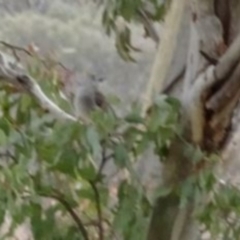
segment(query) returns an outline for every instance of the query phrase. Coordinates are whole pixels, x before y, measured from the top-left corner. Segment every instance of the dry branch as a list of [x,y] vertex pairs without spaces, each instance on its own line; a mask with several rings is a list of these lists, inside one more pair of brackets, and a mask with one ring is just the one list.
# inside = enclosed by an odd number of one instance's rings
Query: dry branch
[[[240,87],[240,80],[239,82],[240,76],[240,64],[238,64],[238,65],[229,78],[228,78],[226,83],[222,86],[220,90],[215,93],[208,101],[206,104],[207,109],[209,109],[215,112],[219,112],[232,98],[236,93]],[[239,58],[240,56],[240,51],[239,53]],[[231,67],[230,64],[229,67]]]
[[[14,56],[19,62],[20,60],[20,59],[18,55],[17,56],[17,51],[20,51],[26,54],[31,57],[37,57],[42,64],[47,68],[48,68],[48,65],[44,59],[38,56],[34,53],[27,49],[23,47],[17,46],[4,41],[0,41],[0,45],[1,44],[7,48],[12,50]],[[57,65],[58,65],[64,69],[64,70],[69,71],[71,70],[67,68],[63,63],[57,61],[53,62]]]
[[93,190],[95,197],[96,206],[98,218],[99,225],[98,223],[99,235],[99,240],[104,240],[104,236],[103,221],[102,211],[101,204],[100,194],[98,189],[96,185],[96,182],[92,181],[89,182]]
[[220,81],[226,79],[231,73],[237,65],[240,59],[240,33],[238,36],[231,45],[225,54],[220,58],[219,62],[216,67],[215,73],[216,77],[216,80]]
[[29,93],[35,98],[36,98],[42,108],[46,110],[52,114],[57,118],[60,119],[64,119],[74,121],[78,120],[73,116],[67,113],[60,108],[51,100],[46,96],[40,87],[33,78],[32,80],[33,84],[31,90],[30,88]]
[[76,213],[71,207],[69,203],[61,196],[54,196],[54,198],[60,202],[66,209],[72,217],[76,223],[85,240],[89,240],[88,234],[85,228],[83,223],[79,217]]
[[40,105],[42,107],[49,112],[54,116],[59,119],[64,119],[68,120],[77,121],[77,118],[67,113],[61,109],[51,100],[46,96],[39,85],[38,85],[36,80],[30,76],[29,75],[22,65],[13,58],[10,56],[6,54],[1,52],[0,55],[0,78],[3,82],[14,85],[15,86],[19,88],[19,87],[23,89],[29,94],[36,98]]
[[85,226],[82,220],[81,219],[71,206],[69,202],[66,200],[65,196],[60,193],[61,192],[55,191],[54,190],[54,194],[50,194],[50,195],[44,193],[40,193],[40,196],[50,198],[57,200],[60,204],[62,204],[66,210],[70,215],[76,224],[78,228],[84,239],[85,240],[90,240],[88,234],[87,229],[86,231]]
[[138,14],[142,23],[143,23],[144,28],[147,30],[147,33],[152,40],[158,45],[160,40],[155,28],[151,21],[150,21],[148,17],[144,11],[145,10],[139,9],[138,12]]

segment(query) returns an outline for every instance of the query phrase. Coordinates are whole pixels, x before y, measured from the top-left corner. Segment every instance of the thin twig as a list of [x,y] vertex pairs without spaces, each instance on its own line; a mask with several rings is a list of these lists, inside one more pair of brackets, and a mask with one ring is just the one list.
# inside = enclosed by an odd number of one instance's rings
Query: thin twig
[[72,208],[69,203],[64,197],[63,195],[56,191],[55,190],[56,194],[49,195],[41,194],[41,195],[45,197],[49,197],[54,199],[61,203],[62,204],[73,219],[75,222],[78,228],[85,240],[89,240],[88,232],[87,231],[84,226],[84,224],[80,218],[77,214]]
[[103,171],[103,170],[105,166],[109,159],[110,160],[112,157],[113,159],[113,154],[111,154],[107,156],[106,155],[106,150],[103,146],[102,153],[102,160],[99,167],[97,175],[95,182],[99,180]]
[[21,51],[30,56],[33,56],[33,54],[29,51],[26,49],[22,47],[11,44],[4,41],[0,41],[0,43],[6,47],[11,49],[12,50],[16,50]]
[[70,205],[66,200],[59,197],[56,197],[56,198],[66,209],[72,217],[76,223],[85,240],[89,240],[88,234],[81,220],[74,210],[72,209]]
[[[13,52],[14,55],[19,62],[20,59],[16,53],[16,51],[21,51],[25,53],[26,54],[31,57],[35,57],[37,56],[40,61],[47,69],[48,65],[49,64],[46,64],[45,60],[34,54],[30,51],[23,47],[18,46],[8,43],[4,41],[0,41],[0,44],[4,45],[5,47],[10,48]],[[57,65],[58,65],[64,69],[64,70],[69,71],[70,71],[70,69],[66,67],[63,63],[56,61],[53,62]]]
[[[30,77],[28,79],[29,83],[30,81],[31,86],[29,90],[27,91],[35,98],[36,98],[41,107],[51,113],[59,119],[64,119],[74,121],[78,121],[78,119],[74,116],[66,112],[53,102],[52,100],[48,98],[37,83],[37,82],[34,78]],[[84,121],[85,120],[80,117],[78,118],[84,122]]]
[[137,12],[145,28],[146,29],[148,34],[153,41],[158,45],[160,40],[158,34],[155,29],[149,18],[147,16],[143,9],[139,9]]
[[240,83],[239,85],[240,69],[240,65],[239,63],[230,77],[229,77],[220,90],[213,94],[207,102],[206,105],[207,108],[210,109],[215,112],[219,112],[224,106],[225,105],[236,95],[239,89]]
[[103,219],[101,207],[100,196],[99,192],[97,188],[96,183],[95,181],[89,181],[90,184],[94,192],[96,202],[96,206],[98,218],[99,224],[98,223],[99,235],[99,240],[104,240],[104,236],[103,223]]
[[[27,74],[27,71],[23,68],[25,67],[21,66],[22,69],[19,71],[14,68],[15,60],[14,62],[13,58],[8,55],[4,53],[0,52],[0,70],[1,79],[8,83],[9,83],[18,88],[22,89],[37,100],[41,107],[49,112],[59,119],[69,120],[74,121],[78,121],[78,119],[74,116],[70,114],[69,114],[62,109],[50,99],[49,98],[43,91],[40,86],[34,78]],[[84,121],[80,116],[79,119]]]

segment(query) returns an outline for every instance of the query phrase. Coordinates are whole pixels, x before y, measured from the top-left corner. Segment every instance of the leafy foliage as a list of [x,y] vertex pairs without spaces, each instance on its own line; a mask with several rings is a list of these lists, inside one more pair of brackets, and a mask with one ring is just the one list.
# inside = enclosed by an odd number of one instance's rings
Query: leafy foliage
[[[142,118],[136,107],[125,117],[116,119],[113,115],[100,111],[92,112],[92,124],[84,125],[79,122],[59,122],[39,107],[36,101],[29,96],[9,86],[1,85],[0,93],[2,117],[0,121],[1,163],[0,181],[1,203],[0,219],[3,221],[6,209],[13,218],[13,229],[29,217],[35,239],[79,239],[79,235],[84,239],[97,239],[100,234],[110,238],[113,233],[122,236],[126,239],[143,239],[151,211],[151,203],[134,169],[134,164],[150,144],[154,144],[156,149],[167,148],[174,136],[178,120],[178,110],[179,106],[168,97],[157,99],[156,105],[147,120]],[[50,77],[42,79],[38,82],[49,96],[59,96],[54,98],[63,109],[69,109],[59,94],[61,86],[56,70],[51,68],[45,73]],[[113,205],[110,193],[113,189],[108,187],[106,174],[103,169],[110,161],[115,165],[120,173],[129,172],[128,177],[119,178],[116,188],[116,201]],[[44,206],[44,199],[52,199],[53,203],[49,206]],[[39,71],[31,71],[33,66],[28,66],[34,77],[38,78]],[[52,231],[43,231],[51,226]],[[45,67],[39,63],[40,69]],[[71,222],[68,217],[72,217]]]
[[[113,31],[115,32],[116,40],[116,48],[120,56],[126,61],[135,61],[131,54],[132,51],[136,52],[141,51],[132,45],[131,40],[131,31],[129,25],[132,21],[137,22],[143,23],[144,28],[146,36],[148,36],[150,31],[148,28],[151,22],[158,21],[162,20],[165,14],[166,3],[162,2],[163,1],[151,0],[147,1],[143,0],[107,0],[105,6],[104,11],[102,16],[102,22],[105,27],[107,35]],[[148,21],[148,27],[144,25]]]
[[[180,105],[178,101],[167,96],[157,97],[147,117],[142,119],[138,106],[134,105],[130,111],[123,117],[118,119],[101,111],[97,111],[92,114],[92,123],[88,125],[70,122],[60,123],[40,108],[35,100],[16,89],[1,84],[0,89],[1,110],[0,129],[0,193],[0,222],[3,223],[5,215],[9,213],[13,220],[11,225],[4,237],[11,236],[18,225],[30,218],[31,228],[35,239],[102,239],[127,239],[140,240],[145,238],[155,198],[164,197],[174,191],[180,196],[180,207],[185,205],[189,201],[195,201],[198,207],[194,214],[211,234],[212,239],[219,237],[226,239],[238,239],[240,228],[238,219],[240,215],[238,204],[240,200],[239,189],[228,184],[222,184],[214,174],[214,167],[217,160],[216,155],[210,155],[191,145],[181,138],[181,130],[179,122],[179,113]],[[171,142],[177,138],[185,144],[185,154],[192,161],[195,172],[175,189],[161,187],[152,195],[147,195],[146,186],[142,185],[135,170],[134,165],[149,146],[153,146],[155,153],[161,161],[165,161]],[[103,15],[103,22],[109,34],[114,29],[116,36],[116,46],[123,59],[134,61],[130,53],[139,50],[132,46],[130,28],[125,24],[123,29],[116,28],[116,19],[120,16],[127,22],[138,20],[138,10],[144,10],[151,21],[159,21],[163,17],[166,6],[160,1],[152,0],[148,6],[147,1],[134,0],[109,1]],[[56,68],[45,69],[41,62],[30,60],[29,72],[38,79],[44,91],[66,111],[70,109],[70,104],[60,97],[61,86]],[[104,171],[108,164],[113,164],[117,170],[118,183],[115,187],[111,185],[112,178]],[[59,34],[58,41],[63,38],[63,44],[72,32],[68,28],[58,29],[59,21],[55,21],[52,26]],[[60,18],[64,15],[65,20],[70,21],[71,17],[76,15],[75,11],[68,13],[50,9],[48,13],[51,17]],[[39,16],[32,27],[46,24]],[[206,200],[202,201],[202,196],[207,196]],[[72,42],[77,45],[77,41],[73,38]],[[3,20],[2,25],[8,25]],[[30,24],[28,20],[24,25]],[[79,26],[77,21],[74,26]],[[5,28],[4,34],[8,35]]]
[[[40,108],[35,100],[13,88],[2,84],[0,91],[2,117],[0,121],[0,140],[1,144],[0,159],[0,183],[1,199],[0,219],[2,224],[7,211],[14,220],[6,236],[10,236],[18,225],[29,219],[35,239],[100,239],[114,239],[118,236],[128,239],[145,239],[154,201],[158,197],[164,197],[174,191],[181,197],[180,206],[184,206],[188,201],[195,201],[198,206],[195,213],[198,218],[214,236],[221,234],[230,238],[235,238],[239,232],[238,218],[239,214],[238,208],[239,192],[235,187],[220,184],[213,171],[217,159],[215,155],[208,155],[181,138],[181,129],[179,123],[179,113],[180,105],[177,100],[167,96],[157,96],[146,118],[141,118],[139,106],[134,105],[129,113],[121,118],[116,118],[111,114],[98,110],[92,113],[92,123],[85,125],[79,122],[59,122]],[[169,146],[176,137],[185,142],[185,155],[191,160],[196,171],[195,175],[189,177],[175,189],[164,188],[156,189],[155,194],[149,195],[145,187],[141,183],[138,175],[134,169],[134,165],[142,154],[152,145],[158,158],[163,161],[168,153]],[[69,109],[59,94],[61,86],[56,70],[51,68],[47,70],[49,78],[46,82],[40,78],[39,83],[50,96],[60,96],[55,99],[63,109]],[[110,162],[115,165],[119,172],[118,183],[115,187],[111,187],[111,179],[104,170]],[[203,195],[212,196],[206,202],[201,200]],[[50,227],[52,231],[44,231]],[[221,218],[223,221],[214,221]],[[201,167],[204,162],[205,167]]]

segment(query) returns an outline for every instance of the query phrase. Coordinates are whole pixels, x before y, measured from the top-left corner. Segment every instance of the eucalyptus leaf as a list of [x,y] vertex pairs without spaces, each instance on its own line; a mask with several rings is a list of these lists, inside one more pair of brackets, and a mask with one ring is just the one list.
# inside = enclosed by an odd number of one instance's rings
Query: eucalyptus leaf
[[114,156],[115,164],[121,168],[123,168],[127,166],[129,159],[128,152],[126,148],[123,144],[120,143],[118,144],[114,147]]
[[6,144],[7,144],[8,140],[6,135],[4,131],[1,129],[0,130],[0,145],[2,145],[2,146]]
[[92,153],[93,153],[93,157],[95,158],[99,156],[100,156],[101,152],[101,147],[99,135],[95,128],[91,126],[87,128],[86,137],[89,145],[90,145]]

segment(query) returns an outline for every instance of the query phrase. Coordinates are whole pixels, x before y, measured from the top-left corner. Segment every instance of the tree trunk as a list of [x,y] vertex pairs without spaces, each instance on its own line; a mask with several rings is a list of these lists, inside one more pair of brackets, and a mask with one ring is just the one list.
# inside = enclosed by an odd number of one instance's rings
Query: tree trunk
[[[240,28],[240,1],[236,0],[172,0],[172,5],[168,15],[175,11],[175,15],[181,15],[181,23],[178,30],[171,30],[171,25],[174,20],[169,15],[166,21],[166,28],[164,33],[169,36],[173,36],[172,31],[176,31],[177,45],[171,44],[169,39],[162,40],[157,55],[151,79],[155,77],[155,81],[160,81],[159,77],[165,83],[158,89],[178,98],[182,104],[182,121],[185,131],[185,138],[203,149],[211,152],[216,149],[220,150],[222,161],[219,165],[227,163],[228,169],[225,164],[223,169],[231,170],[232,163],[236,164],[238,160],[238,150],[240,146],[239,126],[240,107],[236,108],[240,93],[238,80],[240,76],[239,66],[240,52],[240,39],[238,35]],[[180,198],[177,194],[171,193],[168,195],[157,199],[150,223],[147,240],[194,240],[200,239],[198,224],[192,215],[194,208],[194,201],[188,203],[184,208],[179,208]],[[186,158],[183,153],[183,143],[177,138],[172,144],[168,158],[163,164],[163,183],[165,187],[174,187],[186,179],[192,172],[191,160]],[[159,72],[164,64],[160,62],[164,60],[162,48],[173,48],[172,56],[164,57],[168,60],[171,59],[171,64],[167,68],[163,77]],[[185,4],[183,13],[177,13],[177,5]],[[226,176],[226,172],[221,171],[221,177]],[[166,54],[172,54],[169,50]]]

